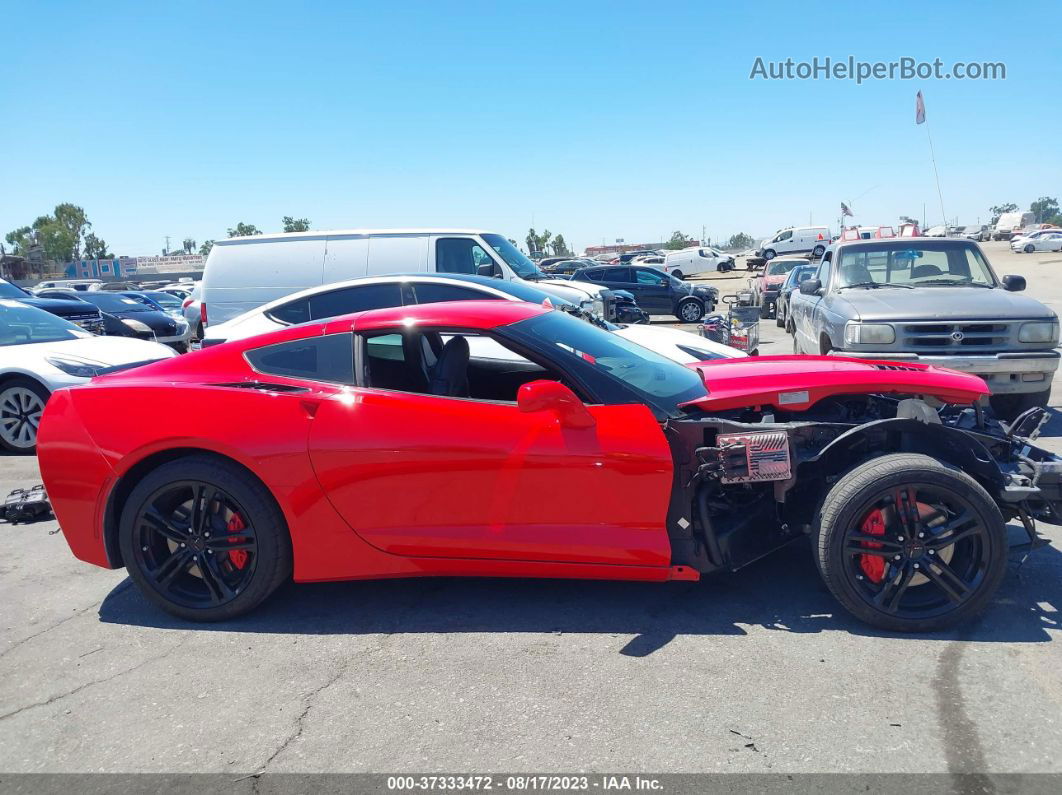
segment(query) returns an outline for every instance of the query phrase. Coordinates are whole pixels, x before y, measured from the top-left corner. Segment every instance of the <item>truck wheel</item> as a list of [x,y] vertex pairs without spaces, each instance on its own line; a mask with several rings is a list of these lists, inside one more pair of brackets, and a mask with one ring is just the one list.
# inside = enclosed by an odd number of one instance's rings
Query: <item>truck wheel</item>
[[704,306],[696,299],[690,298],[686,298],[678,305],[676,316],[682,321],[688,323],[692,323],[701,319],[705,312]]
[[864,622],[888,631],[925,632],[943,630],[980,612],[996,592],[1005,572],[1007,555],[1004,518],[994,501],[975,480],[962,471],[924,455],[903,453],[880,456],[855,467],[838,480],[827,494],[818,516],[816,562],[827,587],[848,611]]
[[777,256],[776,252],[772,249],[768,249],[764,251],[763,258],[767,261],[771,260]]
[[1012,420],[1025,411],[1034,407],[1046,407],[1051,393],[1050,386],[1048,389],[1031,393],[994,395],[989,398],[990,405],[994,413],[1003,420]]

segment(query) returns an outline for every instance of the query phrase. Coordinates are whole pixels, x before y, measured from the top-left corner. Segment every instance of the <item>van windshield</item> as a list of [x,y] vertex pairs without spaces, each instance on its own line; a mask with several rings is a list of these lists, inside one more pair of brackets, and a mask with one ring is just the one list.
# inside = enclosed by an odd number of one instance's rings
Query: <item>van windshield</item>
[[487,233],[481,236],[484,240],[512,269],[521,279],[534,280],[548,278],[534,263],[514,246],[509,240],[498,234]]

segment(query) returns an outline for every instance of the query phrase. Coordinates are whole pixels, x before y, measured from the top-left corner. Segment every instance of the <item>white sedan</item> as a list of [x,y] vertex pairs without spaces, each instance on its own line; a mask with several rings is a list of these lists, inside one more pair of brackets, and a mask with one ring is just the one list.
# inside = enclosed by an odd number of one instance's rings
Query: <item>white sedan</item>
[[99,374],[177,355],[173,349],[161,344],[123,337],[96,336],[46,311],[11,300],[0,300],[0,448],[11,452],[28,453],[34,450],[40,417],[50,394],[60,388],[82,384]]
[[[440,275],[414,274],[362,278],[311,288],[276,300],[217,325],[207,326],[202,344],[204,348],[231,340],[240,339],[277,330],[289,325],[355,312],[411,304],[446,301],[496,299],[542,303],[547,300],[559,308],[578,311],[576,306],[525,283],[471,275]],[[612,332],[668,358],[683,364],[714,359],[745,357],[745,353],[694,334],[665,326],[642,324],[618,325],[604,324]]]
[[1062,229],[1048,229],[1031,232],[1026,236],[1013,239],[1011,243],[1012,250],[1016,253],[1033,253],[1039,251],[1062,251]]

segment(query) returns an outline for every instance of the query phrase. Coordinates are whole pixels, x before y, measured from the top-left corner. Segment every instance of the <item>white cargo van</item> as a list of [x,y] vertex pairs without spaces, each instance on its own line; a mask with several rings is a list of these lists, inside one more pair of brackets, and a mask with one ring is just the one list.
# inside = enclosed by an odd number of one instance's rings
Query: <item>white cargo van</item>
[[807,226],[805,227],[791,227],[779,230],[774,236],[761,242],[758,252],[763,259],[769,260],[779,255],[786,254],[811,252],[815,257],[820,257],[831,243],[831,234],[829,228],[824,226]]
[[1035,221],[1035,215],[1031,212],[1011,212],[1000,215],[992,231],[992,240],[1010,240],[1018,230],[1030,225]]
[[718,271],[723,272],[734,269],[734,258],[713,248],[705,246],[699,246],[668,252],[664,259],[662,270],[680,279],[709,272]]
[[605,300],[609,292],[598,285],[550,278],[502,235],[481,230],[457,229],[387,229],[289,233],[230,238],[216,241],[209,255],[202,283],[202,315],[205,325],[220,323],[269,302],[309,287],[365,276],[421,272],[487,275],[502,279],[533,281],[538,288],[601,315],[607,315]]

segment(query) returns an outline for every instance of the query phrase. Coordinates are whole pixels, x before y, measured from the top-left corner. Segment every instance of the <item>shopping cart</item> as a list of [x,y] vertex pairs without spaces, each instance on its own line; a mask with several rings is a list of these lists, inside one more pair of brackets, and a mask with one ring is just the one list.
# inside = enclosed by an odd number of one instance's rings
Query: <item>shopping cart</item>
[[739,295],[727,295],[721,299],[727,306],[727,314],[718,313],[706,316],[700,325],[700,333],[703,337],[745,352],[751,355],[758,355],[760,307],[743,305]]

